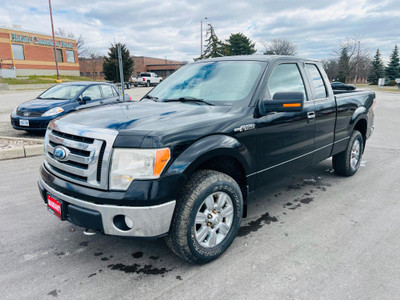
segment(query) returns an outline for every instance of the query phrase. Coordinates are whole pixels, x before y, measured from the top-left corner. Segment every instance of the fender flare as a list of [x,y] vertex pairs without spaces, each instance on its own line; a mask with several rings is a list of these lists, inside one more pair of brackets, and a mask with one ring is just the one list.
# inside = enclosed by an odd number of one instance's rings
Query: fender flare
[[363,106],[359,107],[354,111],[349,124],[349,135],[352,133],[355,127],[360,120],[365,120],[367,124],[367,128],[366,128],[368,131],[368,110]]
[[205,137],[195,142],[180,154],[167,169],[165,174],[166,176],[170,175],[181,174],[188,175],[200,165],[206,161],[215,157],[224,155],[225,156],[229,156],[239,161],[243,168],[246,174],[245,175],[249,174],[251,163],[249,160],[251,157],[246,147],[236,139],[230,136],[219,134],[218,134]]

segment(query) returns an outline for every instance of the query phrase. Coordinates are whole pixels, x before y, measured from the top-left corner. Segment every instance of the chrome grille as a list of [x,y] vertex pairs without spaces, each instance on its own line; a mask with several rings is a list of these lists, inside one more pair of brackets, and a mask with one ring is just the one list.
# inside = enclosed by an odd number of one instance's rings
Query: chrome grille
[[[88,186],[103,189],[108,189],[108,170],[111,152],[113,143],[118,132],[113,130],[103,129],[98,129],[85,126],[63,123],[60,119],[50,123],[45,139],[45,165],[47,169],[55,175],[66,180]],[[66,159],[60,160],[53,156],[54,148],[58,146],[62,146],[69,150]]]

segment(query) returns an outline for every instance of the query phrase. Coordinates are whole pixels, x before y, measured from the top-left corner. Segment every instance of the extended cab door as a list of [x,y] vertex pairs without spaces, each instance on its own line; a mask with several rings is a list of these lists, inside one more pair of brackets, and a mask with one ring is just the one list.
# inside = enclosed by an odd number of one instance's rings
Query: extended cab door
[[260,99],[273,101],[275,94],[279,92],[301,92],[304,96],[304,105],[302,111],[284,112],[270,112],[265,115],[255,119],[257,130],[257,160],[259,168],[257,172],[257,186],[261,187],[277,176],[302,168],[309,166],[311,163],[314,146],[315,123],[313,118],[314,110],[314,101],[310,101],[309,91],[305,82],[306,79],[303,65],[296,62],[286,62],[275,65],[269,75],[263,92]]
[[328,78],[324,78],[323,74],[325,74],[320,65],[313,63],[305,63],[308,78],[311,85],[311,96],[314,102],[315,112],[315,124],[316,128],[315,135],[315,150],[312,163],[315,164],[329,157],[330,157],[332,148],[334,141],[334,137],[336,118],[336,102],[333,93],[330,95],[328,91],[327,84],[329,84]]

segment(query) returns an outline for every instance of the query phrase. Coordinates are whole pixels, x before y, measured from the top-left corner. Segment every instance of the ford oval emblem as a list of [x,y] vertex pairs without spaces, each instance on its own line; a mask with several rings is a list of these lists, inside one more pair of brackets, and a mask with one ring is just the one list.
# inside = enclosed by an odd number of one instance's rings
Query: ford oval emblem
[[69,151],[66,147],[60,146],[56,146],[53,151],[53,155],[57,160],[62,161],[67,159],[69,152]]

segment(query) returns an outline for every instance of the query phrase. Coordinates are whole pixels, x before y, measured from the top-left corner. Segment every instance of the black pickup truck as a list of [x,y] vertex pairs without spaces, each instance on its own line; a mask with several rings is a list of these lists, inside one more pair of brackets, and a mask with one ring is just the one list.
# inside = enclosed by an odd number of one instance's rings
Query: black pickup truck
[[49,210],[62,220],[66,220],[93,232],[128,237],[165,237],[167,244],[177,255],[190,262],[201,264],[215,259],[227,249],[237,235],[249,198],[255,196],[255,191],[275,178],[312,165],[331,157],[337,175],[351,176],[358,170],[365,145],[373,130],[375,93],[371,91],[355,91],[334,95],[327,77],[319,62],[288,56],[258,56],[222,57],[200,61],[184,66],[152,90],[138,103],[123,103],[81,111],[56,119],[50,123],[45,136],[45,159],[40,171],[39,187],[41,195]]

